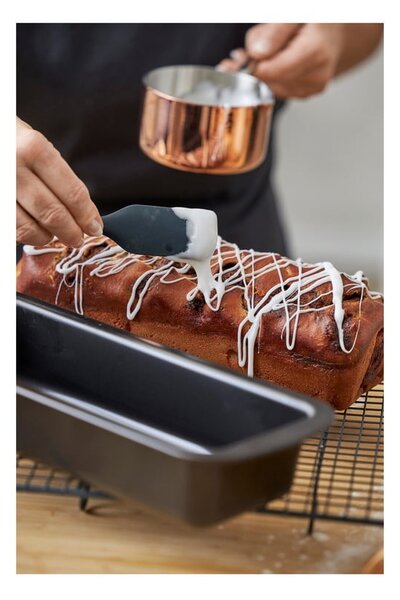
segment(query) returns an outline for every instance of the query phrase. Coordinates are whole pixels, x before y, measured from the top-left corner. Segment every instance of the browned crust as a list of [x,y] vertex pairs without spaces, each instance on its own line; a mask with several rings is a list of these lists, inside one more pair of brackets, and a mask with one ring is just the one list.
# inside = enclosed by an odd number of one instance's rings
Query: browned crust
[[[263,317],[255,358],[255,376],[329,402],[337,409],[345,409],[361,395],[383,379],[383,301],[365,296],[362,301],[362,310],[359,316],[359,298],[350,293],[344,299],[345,314],[344,331],[346,345],[350,347],[360,322],[359,332],[354,350],[348,355],[340,349],[332,308],[304,314],[301,318],[293,351],[288,351],[281,335],[285,316],[282,311],[274,311]],[[143,263],[134,263],[112,277],[100,278],[89,276],[88,269],[84,270],[84,312],[86,316],[146,338],[240,371],[237,362],[237,327],[246,314],[240,289],[225,294],[219,312],[213,312],[205,305],[200,296],[190,303],[185,297],[194,284],[187,278],[172,285],[164,285],[157,280],[150,286],[139,312],[134,320],[127,320],[126,309],[133,284],[140,274],[151,267]],[[62,278],[54,269],[61,255],[52,253],[34,256],[24,255],[18,265],[17,290],[53,304]],[[59,293],[58,306],[74,311],[73,289],[62,285]],[[256,292],[259,296],[276,283],[273,273],[259,279]]]

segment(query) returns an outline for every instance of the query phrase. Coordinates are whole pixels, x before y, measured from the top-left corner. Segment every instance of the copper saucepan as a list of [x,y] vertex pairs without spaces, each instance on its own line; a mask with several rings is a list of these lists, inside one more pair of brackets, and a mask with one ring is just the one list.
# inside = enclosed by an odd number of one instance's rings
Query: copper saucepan
[[166,166],[186,171],[216,174],[226,174],[241,173],[254,169],[264,160],[267,150],[274,99],[272,93],[266,84],[246,72],[222,72],[212,67],[198,66],[167,66],[151,71],[143,78],[144,96],[140,135],[140,146],[144,153],[154,160]]

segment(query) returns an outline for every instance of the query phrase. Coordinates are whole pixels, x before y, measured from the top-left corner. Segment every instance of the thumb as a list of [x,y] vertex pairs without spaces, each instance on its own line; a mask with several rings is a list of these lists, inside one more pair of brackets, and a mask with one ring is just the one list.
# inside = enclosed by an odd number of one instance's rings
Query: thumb
[[295,35],[302,25],[297,23],[268,23],[257,25],[248,30],[246,34],[245,45],[247,51],[250,57],[256,60],[266,59],[271,57],[284,48]]

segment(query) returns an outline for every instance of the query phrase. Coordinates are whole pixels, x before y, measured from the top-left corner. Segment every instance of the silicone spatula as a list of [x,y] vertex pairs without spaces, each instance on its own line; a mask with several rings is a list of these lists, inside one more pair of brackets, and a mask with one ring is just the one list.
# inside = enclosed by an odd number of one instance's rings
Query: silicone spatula
[[135,254],[162,256],[170,256],[180,259],[204,260],[210,257],[217,244],[217,216],[213,211],[202,209],[174,208],[145,205],[131,205],[103,217],[104,227],[104,235],[108,236],[126,251]]

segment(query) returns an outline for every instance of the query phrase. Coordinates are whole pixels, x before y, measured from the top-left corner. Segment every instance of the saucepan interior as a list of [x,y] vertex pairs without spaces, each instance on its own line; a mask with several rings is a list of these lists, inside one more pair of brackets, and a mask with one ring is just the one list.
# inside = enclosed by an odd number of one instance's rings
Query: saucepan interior
[[231,72],[219,71],[213,67],[205,66],[179,65],[158,68],[147,74],[143,80],[144,85],[171,99],[180,100],[190,103],[206,106],[226,106],[235,107],[256,106],[264,104],[274,104],[273,94],[267,85],[246,72]]

